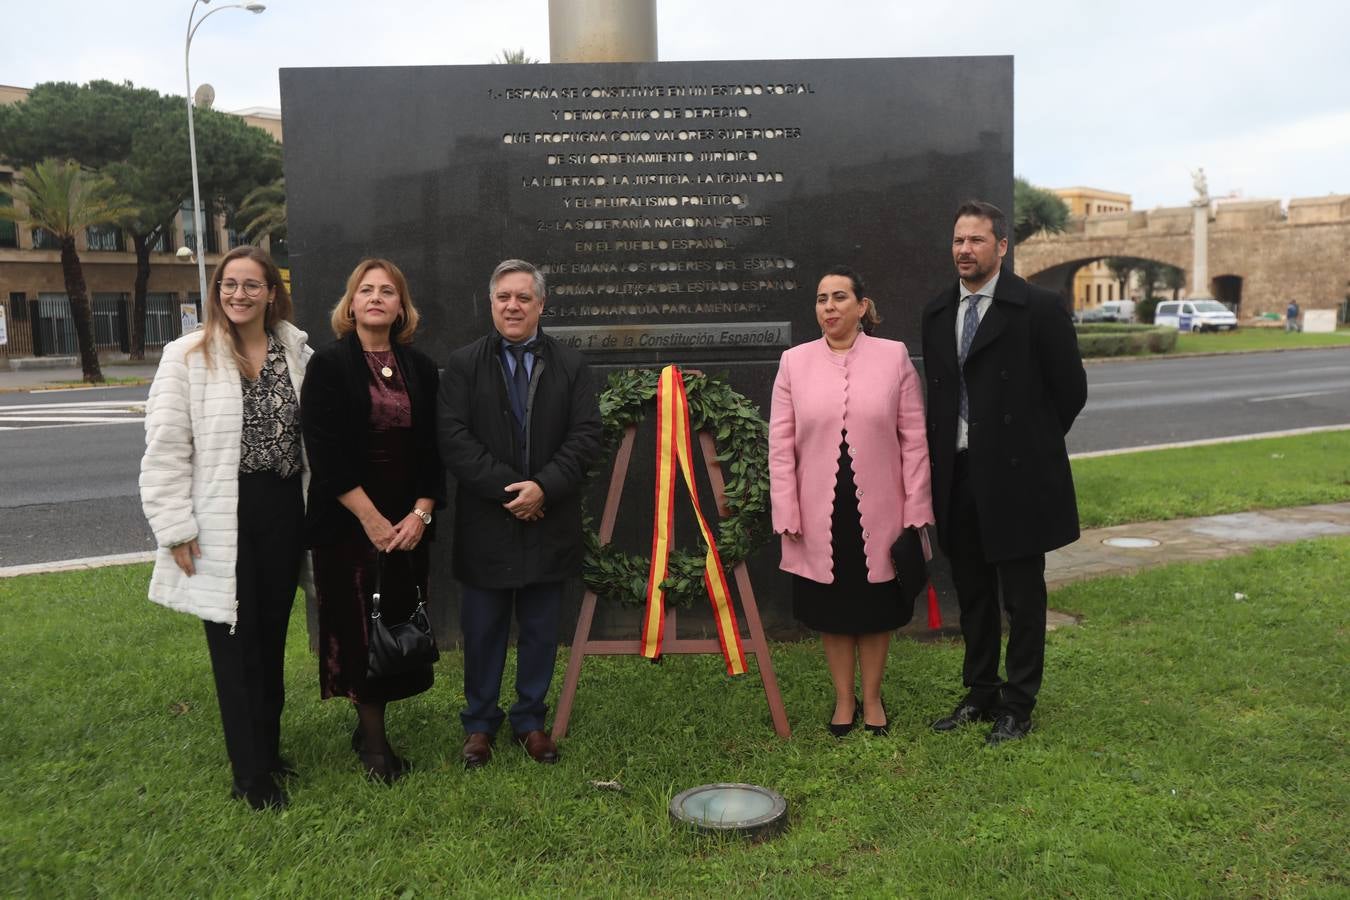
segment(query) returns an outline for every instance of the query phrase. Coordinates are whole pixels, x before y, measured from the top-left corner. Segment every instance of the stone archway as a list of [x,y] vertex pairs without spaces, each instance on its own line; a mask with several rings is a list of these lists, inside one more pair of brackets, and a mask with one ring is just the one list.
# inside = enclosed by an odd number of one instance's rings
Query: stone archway
[[1211,290],[1214,298],[1227,306],[1240,318],[1242,314],[1241,308],[1243,281],[1243,276],[1229,274],[1214,276],[1211,281]]

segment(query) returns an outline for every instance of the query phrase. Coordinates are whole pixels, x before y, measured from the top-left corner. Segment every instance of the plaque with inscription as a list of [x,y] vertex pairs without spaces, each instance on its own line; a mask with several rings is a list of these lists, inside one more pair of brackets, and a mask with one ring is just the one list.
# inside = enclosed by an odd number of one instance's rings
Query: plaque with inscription
[[814,290],[823,269],[842,262],[862,272],[885,320],[879,333],[917,344],[918,308],[953,276],[948,244],[953,210],[965,197],[982,196],[1010,209],[1012,172],[1012,63],[1010,57],[301,69],[281,70],[291,263],[300,319],[318,336],[353,264],[364,255],[388,256],[404,269],[426,324],[418,343],[437,357],[488,329],[487,279],[498,260],[519,256],[540,265],[549,283],[544,328],[606,364],[773,362],[785,347],[815,338]]
[[[776,362],[783,349],[819,337],[813,294],[825,268],[849,264],[863,275],[884,319],[879,335],[904,340],[917,354],[921,306],[955,278],[950,250],[954,210],[967,197],[988,199],[1012,213],[1012,58],[950,58],[283,69],[281,75],[292,285],[301,324],[318,346],[329,336],[328,315],[359,258],[386,256],[403,268],[423,319],[416,344],[437,360],[491,328],[487,281],[497,261],[518,256],[541,266],[550,288],[542,322],[548,332],[589,355],[599,370],[673,362],[725,375],[767,415]],[[772,545],[748,561],[766,628],[777,639],[801,634],[791,614],[791,589]],[[641,431],[617,532],[632,553],[649,546],[652,436]],[[457,641],[457,594],[448,564],[453,517],[445,514],[432,558],[433,622],[447,647]],[[637,629],[635,612],[602,603],[591,635],[630,638]],[[598,511],[607,473],[600,473],[591,492]],[[684,628],[712,627],[691,611]]]

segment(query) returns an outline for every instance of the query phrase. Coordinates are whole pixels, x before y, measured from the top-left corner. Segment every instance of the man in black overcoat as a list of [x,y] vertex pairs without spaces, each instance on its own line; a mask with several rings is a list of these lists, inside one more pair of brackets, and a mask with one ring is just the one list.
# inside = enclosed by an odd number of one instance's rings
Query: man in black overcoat
[[[966,694],[951,714],[932,723],[942,733],[976,720],[993,721],[989,744],[1021,738],[1031,730],[1031,715],[1042,680],[1046,618],[1045,553],[1079,538],[1078,512],[1064,437],[1087,400],[1086,379],[1071,318],[1060,296],[1031,284],[1001,266],[1009,244],[1007,217],[994,205],[971,200],[956,212],[952,250],[959,279],[925,307],[922,319],[922,343],[927,391],[927,413],[933,499],[939,541],[949,559],[958,596],[965,649],[963,676]],[[999,677],[1001,634],[1000,596],[1009,622],[1005,681]]]
[[489,334],[451,353],[439,385],[438,434],[442,459],[456,484],[452,567],[462,587],[461,622],[465,651],[464,763],[472,769],[490,761],[495,734],[505,717],[498,705],[513,612],[518,627],[517,699],[508,712],[513,735],[535,761],[550,764],[558,760],[558,749],[544,728],[548,693],[556,659],[559,608],[564,580],[580,574],[583,552],[581,493],[588,472],[600,453],[602,426],[591,372],[581,354],[546,335],[538,326],[545,299],[545,280],[536,267],[519,259],[499,263],[491,278],[489,294],[494,328]]

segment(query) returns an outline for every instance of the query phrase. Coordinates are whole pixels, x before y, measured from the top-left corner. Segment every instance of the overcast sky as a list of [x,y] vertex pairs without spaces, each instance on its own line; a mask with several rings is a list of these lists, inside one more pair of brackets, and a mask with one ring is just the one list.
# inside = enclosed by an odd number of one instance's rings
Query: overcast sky
[[[1252,199],[1350,193],[1350,4],[1343,0],[1290,2],[1146,0],[1125,3],[1066,0],[942,3],[931,0],[658,0],[660,59],[669,60],[920,56],[1004,53],[1015,55],[1015,169],[1035,183],[1052,187],[1085,185],[1132,194],[1136,208],[1184,204],[1191,198],[1191,169],[1205,167],[1212,195],[1235,192]],[[211,82],[220,110],[279,105],[278,67],[486,63],[502,49],[523,47],[533,58],[548,59],[547,0],[270,0],[263,15],[223,9],[203,25],[193,43],[193,83]],[[29,87],[43,81],[127,80],[168,93],[184,93],[183,46],[191,0],[49,0],[28,4],[10,21],[0,65],[0,83]]]

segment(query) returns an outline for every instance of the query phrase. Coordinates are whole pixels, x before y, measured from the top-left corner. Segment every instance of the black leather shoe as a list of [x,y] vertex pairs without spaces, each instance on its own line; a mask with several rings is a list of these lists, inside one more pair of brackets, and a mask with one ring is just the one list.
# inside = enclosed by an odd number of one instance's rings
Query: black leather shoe
[[374,782],[391,785],[409,773],[413,766],[405,759],[391,752],[387,755],[362,753],[360,757],[362,764],[365,768],[367,777]]
[[268,809],[284,809],[288,804],[288,796],[276,783],[271,774],[267,773],[254,779],[246,784],[235,780],[232,786],[232,796],[236,799],[243,799],[253,810],[260,811]]
[[855,695],[855,708],[853,716],[850,722],[842,724],[837,724],[827,721],[827,727],[831,735],[837,738],[842,738],[854,730],[861,717],[862,703]]
[[986,740],[988,746],[996,746],[1006,742],[1023,738],[1032,730],[1033,726],[1030,719],[1019,720],[1010,714],[1003,714],[998,716]]
[[931,727],[935,732],[948,732],[975,721],[991,721],[993,717],[986,708],[963,702],[957,706],[951,714],[933,722]]
[[884,705],[884,699],[881,702],[883,712],[886,716],[887,722],[881,725],[875,725],[863,722],[863,726],[866,731],[875,736],[887,736],[889,732],[888,728],[889,718]]
[[298,771],[293,762],[283,756],[278,756],[269,769],[274,778],[287,779],[298,777]]

